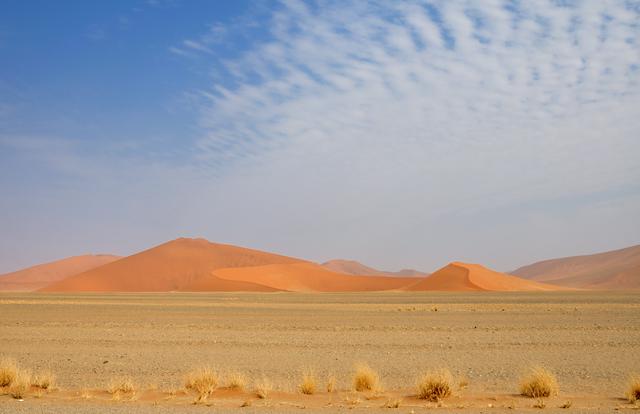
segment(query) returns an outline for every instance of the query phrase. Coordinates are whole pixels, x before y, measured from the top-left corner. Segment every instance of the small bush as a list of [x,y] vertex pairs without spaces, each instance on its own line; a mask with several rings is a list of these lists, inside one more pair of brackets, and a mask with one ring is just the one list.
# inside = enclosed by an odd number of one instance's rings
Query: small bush
[[246,383],[246,377],[242,373],[236,372],[232,372],[227,375],[227,388],[235,390],[244,390]]
[[209,367],[205,367],[193,371],[188,374],[185,379],[185,389],[195,391],[198,395],[197,401],[204,401],[212,394],[217,387],[219,382],[219,377],[217,373]]
[[557,395],[558,391],[558,383],[554,374],[544,368],[536,367],[531,369],[529,374],[522,378],[520,384],[520,391],[521,395],[533,398],[543,398]]
[[640,376],[632,376],[630,379],[626,396],[630,403],[634,403],[640,400]]
[[263,377],[262,379],[255,383],[255,393],[258,398],[262,399],[266,399],[269,395],[273,388],[273,386],[271,382],[267,379]]
[[121,377],[119,378],[113,378],[109,383],[107,391],[111,394],[115,396],[119,396],[121,394],[130,394],[135,392],[135,385],[133,381],[130,377]]
[[6,358],[2,358],[0,361],[0,387],[6,387],[11,385],[16,378],[18,374],[18,367],[14,359]]
[[363,363],[355,365],[355,371],[353,379],[353,386],[355,390],[359,392],[366,391],[376,390],[380,388],[380,380],[379,375],[368,365]]
[[18,371],[9,388],[9,393],[13,398],[18,399],[23,399],[26,395],[30,388],[31,382],[31,374],[27,371],[22,370],[18,370]]
[[383,408],[399,408],[401,404],[402,400],[401,398],[397,398],[393,399],[388,399],[383,406]]
[[450,396],[453,390],[453,379],[451,373],[446,369],[439,369],[441,370],[432,371],[425,373],[417,382],[417,394],[418,398],[436,402]]
[[567,409],[571,407],[572,405],[572,401],[569,400],[558,407],[562,409]]
[[299,389],[302,394],[313,395],[316,391],[316,381],[315,377],[312,372],[308,372],[303,375],[302,380],[299,385]]
[[55,384],[55,375],[48,371],[38,372],[32,379],[31,385],[44,390],[52,389]]

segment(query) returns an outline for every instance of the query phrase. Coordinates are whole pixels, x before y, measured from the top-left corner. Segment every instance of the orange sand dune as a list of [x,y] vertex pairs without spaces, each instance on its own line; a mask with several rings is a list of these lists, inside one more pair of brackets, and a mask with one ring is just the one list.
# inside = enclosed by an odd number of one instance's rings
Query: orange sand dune
[[68,277],[113,262],[121,257],[110,255],[81,255],[67,258],[31,267],[14,272],[0,275],[0,291],[34,291],[50,284],[61,280]]
[[419,277],[425,277],[429,275],[428,273],[424,273],[413,269],[403,269],[396,272],[382,271],[375,269],[353,260],[335,259],[322,263],[321,266],[328,270],[338,273],[356,275],[387,276]]
[[595,289],[640,289],[640,245],[596,254],[546,260],[522,267],[510,273],[523,278],[562,286]]
[[530,281],[519,278],[494,271],[477,264],[469,264],[458,262],[453,262],[435,272],[430,276],[408,287],[406,290],[415,291],[530,291],[542,291],[559,290],[562,288]]
[[46,287],[42,291],[53,292],[60,291],[149,292],[172,291],[218,291],[223,290],[236,291],[273,291],[273,288],[248,282],[239,283],[223,281],[211,275],[214,269],[274,264],[303,263],[297,259],[229,245],[213,243],[203,239],[192,239],[180,238],[98,268],[68,278]]
[[213,271],[215,275],[223,279],[238,281],[248,281],[271,287],[280,290],[300,292],[329,292],[352,291],[377,291],[399,289],[415,283],[416,278],[384,277],[368,276],[346,275],[330,271],[317,264],[303,262],[292,264],[278,264],[250,267],[220,269]]

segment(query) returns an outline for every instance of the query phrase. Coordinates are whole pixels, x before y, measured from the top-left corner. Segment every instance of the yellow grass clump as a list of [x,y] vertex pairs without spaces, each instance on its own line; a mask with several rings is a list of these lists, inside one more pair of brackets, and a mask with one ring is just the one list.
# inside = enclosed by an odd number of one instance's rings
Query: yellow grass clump
[[333,393],[336,389],[337,380],[335,376],[334,375],[330,375],[327,380],[327,384],[326,389],[328,393]]
[[11,383],[9,387],[9,393],[13,398],[18,399],[23,399],[26,395],[29,390],[31,385],[31,376],[30,372],[22,370],[18,370],[15,377]]
[[185,389],[195,391],[198,395],[197,401],[204,401],[212,394],[217,387],[219,382],[219,376],[214,370],[208,367],[203,367],[188,373],[185,379]]
[[557,395],[558,391],[558,383],[554,374],[542,367],[533,367],[527,375],[522,378],[520,384],[520,391],[521,395],[533,398],[542,398]]
[[635,403],[640,400],[640,376],[632,376],[630,379],[626,396],[630,403]]
[[315,377],[312,372],[307,372],[303,374],[301,383],[298,385],[299,389],[302,394],[311,395],[315,393],[316,391],[317,382]]
[[270,393],[273,389],[273,386],[271,382],[267,379],[263,377],[263,378],[255,383],[255,393],[258,398],[262,399],[266,399]]
[[244,390],[247,381],[245,375],[239,372],[232,372],[227,375],[227,382],[226,384],[227,388],[235,390]]
[[121,394],[131,394],[135,392],[135,385],[133,381],[130,377],[120,377],[118,378],[112,378],[108,385],[107,391],[111,394],[115,396],[119,396]]
[[18,367],[15,360],[5,357],[0,360],[0,387],[6,387],[11,385],[16,378],[18,374]]
[[355,390],[359,392],[377,390],[381,388],[380,383],[380,379],[378,373],[375,371],[368,365],[364,363],[360,363],[355,366],[355,372],[353,378],[353,386]]
[[430,371],[424,374],[417,382],[417,394],[418,398],[436,402],[448,397],[453,393],[453,378],[449,370],[445,369],[438,369],[440,370]]
[[43,390],[48,390],[54,387],[55,383],[55,375],[48,371],[43,371],[36,374],[32,379],[31,385]]

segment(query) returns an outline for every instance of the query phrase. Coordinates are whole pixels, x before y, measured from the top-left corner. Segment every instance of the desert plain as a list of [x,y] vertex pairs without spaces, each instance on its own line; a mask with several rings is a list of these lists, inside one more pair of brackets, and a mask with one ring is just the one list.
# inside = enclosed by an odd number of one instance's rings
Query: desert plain
[[[253,293],[226,292],[204,293],[0,293],[0,356],[14,358],[20,366],[34,371],[49,370],[57,377],[54,389],[25,396],[23,400],[0,395],[0,413],[54,413],[241,412],[272,413],[322,412],[500,412],[608,412],[638,409],[624,398],[629,379],[640,367],[640,297],[637,291],[558,291],[554,292],[463,292]],[[519,396],[519,379],[532,365],[545,367],[557,376],[560,394],[543,400],[544,408],[536,407],[541,400]],[[449,369],[454,377],[453,395],[436,403],[416,398],[415,381],[423,372],[440,368]],[[196,404],[194,394],[184,389],[185,374],[207,365],[220,375],[220,385],[210,397]],[[366,363],[380,375],[381,385],[377,391],[354,392],[352,378],[356,363]],[[110,380],[131,377],[136,392],[116,397],[107,392]],[[314,395],[303,395],[298,388],[304,373],[312,374],[317,386]],[[243,390],[225,389],[226,375],[240,372],[246,381]],[[257,398],[255,384],[267,381],[272,387],[266,398]],[[328,378],[335,377],[335,390],[327,392]]]

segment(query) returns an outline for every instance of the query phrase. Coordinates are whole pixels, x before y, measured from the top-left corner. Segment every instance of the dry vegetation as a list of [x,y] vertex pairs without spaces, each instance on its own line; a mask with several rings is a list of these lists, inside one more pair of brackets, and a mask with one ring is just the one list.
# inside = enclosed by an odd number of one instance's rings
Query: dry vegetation
[[244,390],[247,382],[245,375],[239,372],[231,372],[226,377],[227,381],[226,384],[227,388],[240,391]]
[[194,370],[188,373],[185,379],[185,387],[187,390],[191,390],[197,393],[196,403],[204,401],[214,392],[218,385],[219,381],[219,376],[211,367],[205,367]]
[[558,383],[555,375],[546,369],[541,367],[535,367],[530,369],[529,373],[521,379],[520,386],[520,391],[521,395],[533,398],[543,398],[553,396],[558,394]]
[[632,376],[629,381],[628,389],[626,395],[627,398],[630,403],[635,403],[640,400],[640,376]]
[[16,377],[14,379],[9,386],[9,394],[14,398],[19,399],[23,399],[26,395],[30,388],[31,384],[31,372],[23,370],[18,370]]
[[366,391],[376,391],[381,389],[381,385],[379,376],[377,372],[373,370],[370,366],[364,363],[360,363],[355,366],[355,372],[353,378],[353,386],[355,390],[359,392]]
[[336,391],[337,380],[335,376],[334,375],[330,375],[327,380],[326,390],[328,393],[332,393],[335,391]]
[[263,377],[263,378],[256,382],[254,386],[255,388],[255,393],[258,398],[262,399],[266,399],[269,395],[272,390],[273,390],[273,386],[271,382],[267,378]]
[[417,382],[417,394],[418,398],[427,400],[437,402],[451,395],[453,390],[453,378],[449,370],[445,369],[438,369],[440,370],[430,371],[424,374]]
[[124,377],[112,378],[109,383],[107,390],[112,396],[114,400],[119,400],[122,395],[126,395],[132,398],[135,392],[135,385],[133,381],[130,377]]
[[6,387],[10,385],[14,381],[18,374],[18,367],[15,360],[5,357],[0,360],[0,387]]
[[298,385],[299,389],[302,394],[313,395],[316,391],[317,382],[313,372],[307,372],[303,374],[301,383]]
[[36,374],[33,378],[31,384],[33,386],[43,390],[48,390],[54,387],[55,383],[55,376],[52,372],[47,370],[48,371],[43,371]]

